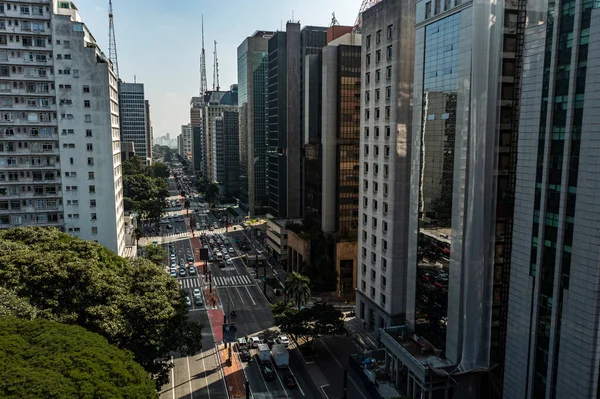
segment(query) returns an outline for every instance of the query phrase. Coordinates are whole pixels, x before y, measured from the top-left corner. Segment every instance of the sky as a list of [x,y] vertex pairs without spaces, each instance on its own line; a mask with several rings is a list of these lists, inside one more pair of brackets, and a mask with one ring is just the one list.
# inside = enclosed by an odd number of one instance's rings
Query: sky
[[[181,125],[189,124],[189,107],[190,97],[199,95],[201,36],[201,19],[204,14],[204,30],[208,88],[213,88],[213,57],[214,41],[217,41],[220,86],[222,90],[237,82],[237,48],[245,38],[251,35],[257,30],[280,30],[288,20],[300,21],[301,25],[330,26],[333,11],[341,25],[354,25],[362,0],[177,0],[113,0],[113,8],[120,76],[123,81],[144,83],[146,99],[150,101],[152,124],[155,138],[170,133],[173,138],[181,132]],[[78,8],[83,21],[88,27],[104,52],[108,56],[108,0],[73,0]]]

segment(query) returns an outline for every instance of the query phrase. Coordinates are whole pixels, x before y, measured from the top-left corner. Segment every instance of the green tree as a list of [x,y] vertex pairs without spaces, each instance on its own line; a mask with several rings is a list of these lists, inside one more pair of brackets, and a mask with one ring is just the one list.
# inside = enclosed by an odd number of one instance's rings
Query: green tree
[[167,254],[166,250],[158,245],[150,244],[143,247],[144,254],[144,258],[149,260],[158,266],[162,265],[166,258]]
[[110,343],[133,352],[135,358],[156,381],[158,387],[167,382],[170,368],[169,357],[170,352],[176,351],[185,356],[200,351],[202,343],[200,326],[188,320],[185,302],[177,281],[166,274],[164,269],[145,259],[128,260],[117,256],[106,248],[96,243],[71,237],[57,230],[35,227],[10,229],[0,232],[0,286],[13,291],[17,297],[26,299],[36,310],[37,316],[68,324],[76,324],[106,337]]
[[217,184],[213,182],[210,182],[205,185],[205,189],[204,193],[205,199],[209,204],[212,208],[218,202],[219,194],[219,188]]
[[302,274],[294,272],[288,276],[284,284],[286,295],[286,297],[292,300],[300,310],[300,307],[308,303],[311,296],[310,283],[310,279]]
[[143,163],[140,157],[135,156],[123,162],[122,163],[122,172],[123,176],[129,176],[138,174],[142,174],[146,173],[146,168]]
[[170,177],[170,170],[167,164],[166,164],[162,162],[158,161],[151,164],[150,167],[152,169],[154,177],[166,179]]
[[110,345],[106,339],[79,326],[71,326],[41,319],[26,320],[10,317],[0,319],[0,386],[0,396],[7,399],[34,398],[115,398],[142,399],[158,397],[154,384],[144,369],[134,361],[132,353]]
[[27,298],[20,297],[14,292],[4,287],[0,287],[0,321],[2,317],[14,316],[25,319],[32,319],[36,317],[37,313],[37,309],[30,304]]

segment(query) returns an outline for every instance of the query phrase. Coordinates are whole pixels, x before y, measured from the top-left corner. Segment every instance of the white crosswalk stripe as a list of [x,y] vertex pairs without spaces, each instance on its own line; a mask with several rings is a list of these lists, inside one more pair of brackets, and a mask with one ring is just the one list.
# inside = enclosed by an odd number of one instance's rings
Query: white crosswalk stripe
[[230,276],[214,277],[212,278],[214,286],[231,286],[248,285],[252,285],[253,283],[252,279],[245,275],[238,275],[236,276]]

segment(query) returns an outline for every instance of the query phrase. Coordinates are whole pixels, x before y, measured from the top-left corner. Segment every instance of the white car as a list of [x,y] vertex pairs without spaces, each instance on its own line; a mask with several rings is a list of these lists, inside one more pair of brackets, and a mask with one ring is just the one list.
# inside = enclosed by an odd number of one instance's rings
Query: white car
[[176,256],[173,252],[170,256],[171,259],[174,260],[176,259]]
[[201,296],[201,292],[199,288],[194,288],[193,291],[193,296],[196,297]]
[[277,341],[281,344],[282,344],[286,347],[288,347],[290,343],[290,342],[287,336],[285,335],[280,335],[277,339]]
[[229,253],[233,254],[234,253],[234,249],[230,247],[228,250]]

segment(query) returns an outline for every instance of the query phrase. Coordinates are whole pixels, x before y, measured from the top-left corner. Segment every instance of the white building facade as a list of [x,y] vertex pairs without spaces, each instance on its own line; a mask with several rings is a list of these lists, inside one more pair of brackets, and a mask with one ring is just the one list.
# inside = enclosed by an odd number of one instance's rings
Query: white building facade
[[180,155],[187,160],[191,160],[192,154],[192,148],[193,144],[192,135],[192,127],[189,123],[188,125],[181,125],[181,130]]
[[55,2],[55,15],[52,25],[53,29],[57,98],[57,109],[61,164],[65,232],[84,239],[97,241],[119,255],[123,255],[124,245],[123,195],[120,144],[118,90],[118,83],[109,60],[99,49],[94,38],[84,24],[75,9],[61,7],[73,3]]

